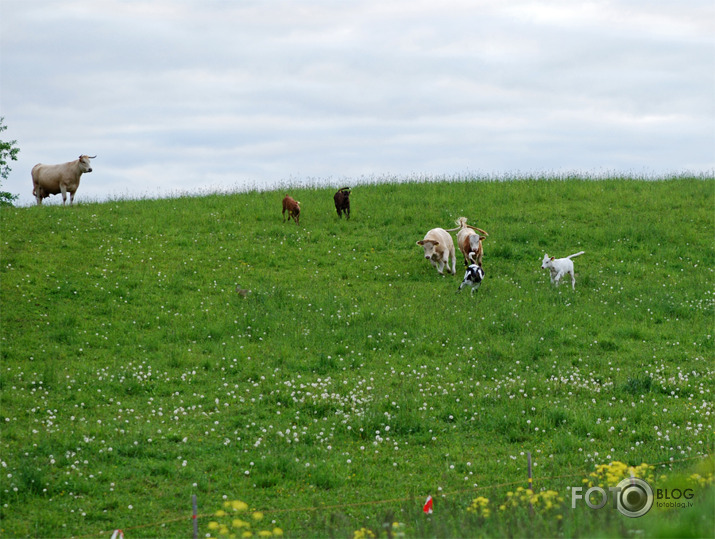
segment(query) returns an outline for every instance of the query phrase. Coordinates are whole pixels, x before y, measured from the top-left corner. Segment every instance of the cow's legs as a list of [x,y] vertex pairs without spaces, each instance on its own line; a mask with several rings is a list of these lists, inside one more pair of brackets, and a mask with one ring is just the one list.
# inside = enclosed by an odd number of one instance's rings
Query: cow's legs
[[63,201],[63,206],[66,205],[66,201],[67,193],[66,187],[64,185],[60,185],[61,193]]

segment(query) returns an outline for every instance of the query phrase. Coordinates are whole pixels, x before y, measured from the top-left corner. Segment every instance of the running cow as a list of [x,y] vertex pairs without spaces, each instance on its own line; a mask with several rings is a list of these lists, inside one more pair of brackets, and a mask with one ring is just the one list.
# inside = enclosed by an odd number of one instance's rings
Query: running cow
[[[459,217],[456,223],[459,226],[456,228],[448,229],[449,232],[458,231],[457,238],[459,248],[464,257],[465,266],[469,266],[475,264],[481,267],[483,258],[483,247],[482,242],[488,235],[484,230],[468,225],[466,217]],[[480,236],[476,231],[481,232],[485,236]]]
[[[447,273],[456,274],[456,261],[455,250],[452,238],[448,232],[441,228],[435,228],[427,232],[423,240],[415,242],[424,249],[424,256],[437,270],[442,276],[446,265]],[[450,258],[451,260],[451,270],[450,267]]]

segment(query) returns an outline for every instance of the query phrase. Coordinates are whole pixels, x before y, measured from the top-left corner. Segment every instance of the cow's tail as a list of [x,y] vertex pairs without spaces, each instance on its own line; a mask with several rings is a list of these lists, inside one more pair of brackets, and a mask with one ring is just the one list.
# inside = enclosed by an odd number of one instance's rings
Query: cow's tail
[[573,254],[567,257],[569,259],[570,259],[574,257],[579,256],[585,253],[585,251],[580,251],[580,252]]
[[465,226],[473,230],[475,230],[485,235],[485,236],[489,236],[489,234],[485,231],[479,228],[470,225],[466,225],[465,223]]
[[467,219],[466,217],[459,217],[455,222],[456,225],[458,225],[456,228],[446,229],[447,232],[451,232],[460,230],[469,225],[466,225]]

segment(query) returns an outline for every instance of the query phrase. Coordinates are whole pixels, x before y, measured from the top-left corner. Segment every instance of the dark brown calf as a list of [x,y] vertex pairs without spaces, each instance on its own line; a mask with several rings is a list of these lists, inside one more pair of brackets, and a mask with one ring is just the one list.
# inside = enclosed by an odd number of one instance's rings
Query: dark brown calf
[[286,219],[285,214],[288,210],[288,219],[292,218],[298,225],[299,223],[300,209],[299,202],[294,199],[287,194],[286,194],[282,202],[283,223]]
[[339,217],[342,218],[342,213],[344,212],[348,220],[350,217],[350,200],[349,198],[351,191],[349,187],[343,187],[336,192],[334,196],[335,207]]

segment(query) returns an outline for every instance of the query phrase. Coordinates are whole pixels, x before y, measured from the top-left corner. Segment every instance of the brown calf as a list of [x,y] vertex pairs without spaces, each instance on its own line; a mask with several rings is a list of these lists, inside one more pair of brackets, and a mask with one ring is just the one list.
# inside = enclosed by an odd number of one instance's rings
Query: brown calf
[[287,193],[282,202],[282,206],[283,222],[287,221],[286,220],[285,214],[288,210],[288,219],[292,218],[299,225],[300,207],[300,203],[291,197]]

